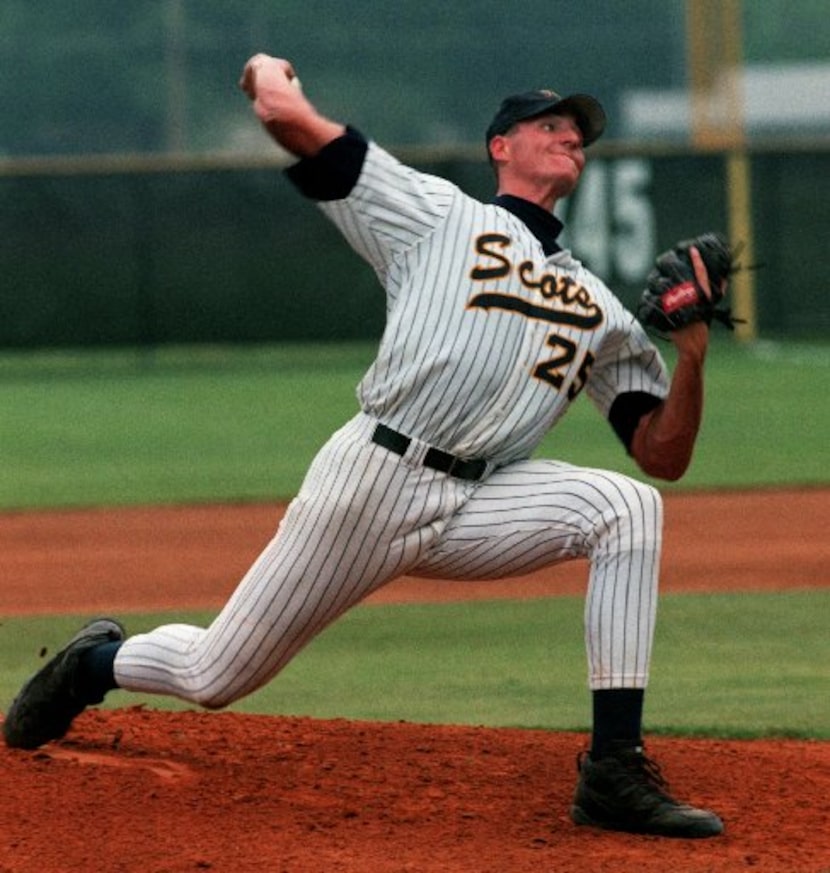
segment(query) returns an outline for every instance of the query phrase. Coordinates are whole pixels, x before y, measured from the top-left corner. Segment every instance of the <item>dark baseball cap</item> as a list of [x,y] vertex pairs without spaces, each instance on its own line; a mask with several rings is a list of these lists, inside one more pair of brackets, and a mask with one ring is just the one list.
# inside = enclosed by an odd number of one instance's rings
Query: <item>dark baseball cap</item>
[[606,120],[604,109],[595,98],[585,94],[578,94],[562,97],[552,90],[535,90],[506,97],[485,133],[488,146],[493,137],[504,134],[519,122],[551,112],[557,114],[572,113],[583,135],[584,145],[589,145],[598,139],[604,131]]

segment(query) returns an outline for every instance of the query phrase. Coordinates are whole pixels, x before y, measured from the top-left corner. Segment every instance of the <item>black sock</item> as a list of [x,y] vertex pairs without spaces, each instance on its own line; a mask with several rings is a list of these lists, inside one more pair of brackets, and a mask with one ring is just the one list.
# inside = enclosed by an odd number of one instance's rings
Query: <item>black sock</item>
[[606,755],[615,748],[642,746],[642,717],[644,698],[644,689],[612,689],[593,691],[593,729],[590,758],[597,760]]
[[123,641],[115,641],[100,644],[91,648],[82,654],[79,663],[82,673],[78,680],[85,696],[88,696],[91,703],[101,702],[107,692],[118,687],[114,677],[114,659]]

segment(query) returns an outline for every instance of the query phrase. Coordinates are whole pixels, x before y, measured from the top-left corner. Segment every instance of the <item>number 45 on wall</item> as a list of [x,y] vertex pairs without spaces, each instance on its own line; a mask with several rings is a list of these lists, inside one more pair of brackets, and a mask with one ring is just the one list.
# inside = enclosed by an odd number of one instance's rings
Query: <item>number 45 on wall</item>
[[656,252],[656,225],[653,205],[649,189],[652,177],[651,163],[644,159],[623,159],[612,161],[594,159],[587,164],[575,196],[557,204],[556,214],[566,225],[561,241],[595,273],[609,283],[616,279],[631,285],[642,284],[653,263]]

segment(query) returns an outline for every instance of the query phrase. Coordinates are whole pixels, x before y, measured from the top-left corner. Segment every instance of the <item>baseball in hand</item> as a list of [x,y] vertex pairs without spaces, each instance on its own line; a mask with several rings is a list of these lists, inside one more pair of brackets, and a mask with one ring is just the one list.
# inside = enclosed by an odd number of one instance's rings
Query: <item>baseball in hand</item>
[[291,85],[298,90],[302,92],[302,84],[298,76],[294,75],[289,80]]

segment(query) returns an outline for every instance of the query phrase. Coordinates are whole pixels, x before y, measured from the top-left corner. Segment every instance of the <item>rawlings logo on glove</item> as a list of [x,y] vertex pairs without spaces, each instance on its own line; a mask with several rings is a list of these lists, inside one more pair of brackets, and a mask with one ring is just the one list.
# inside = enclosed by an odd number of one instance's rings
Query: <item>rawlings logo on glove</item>
[[697,322],[709,324],[715,319],[732,331],[736,322],[728,308],[717,308],[725,295],[730,275],[737,270],[729,243],[719,234],[710,232],[688,240],[681,241],[671,249],[658,256],[650,273],[636,313],[638,320],[648,329],[665,334]]

